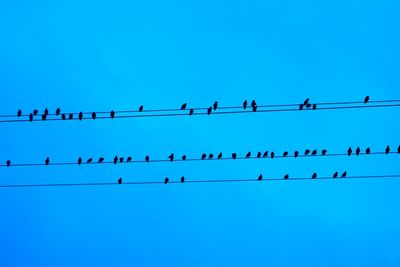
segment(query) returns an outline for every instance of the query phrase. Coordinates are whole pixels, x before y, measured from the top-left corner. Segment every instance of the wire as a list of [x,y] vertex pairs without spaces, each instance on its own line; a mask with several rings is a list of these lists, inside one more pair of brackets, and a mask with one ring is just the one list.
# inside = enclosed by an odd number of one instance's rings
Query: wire
[[[251,182],[260,182],[283,181],[294,181],[317,180],[336,180],[359,179],[371,179],[396,178],[400,178],[400,174],[396,174],[392,175],[373,175],[353,176],[349,176],[344,178],[322,177],[314,179],[307,177],[298,177],[285,179],[283,178],[268,178],[260,180],[256,179],[216,179],[194,180],[185,180],[184,182],[178,181],[168,181],[167,185],[168,184],[182,184],[191,183],[195,184],[206,183],[228,183]],[[120,184],[117,182],[107,182],[85,183],[61,183],[39,184],[16,184],[0,185],[0,188],[4,188],[43,187],[67,187],[90,186],[101,186],[142,185],[161,185],[167,183],[164,181],[139,181],[135,182],[123,182]]]
[[[78,162],[58,162],[46,164],[47,163],[20,163],[12,164],[10,161],[10,165],[4,164],[0,165],[0,167],[25,167],[48,166],[57,166],[80,165],[106,165],[113,164],[117,165],[122,164],[134,164],[143,163],[150,164],[148,163],[185,162],[193,162],[200,161],[204,162],[215,161],[238,160],[246,160],[267,159],[271,159],[271,156],[264,157],[262,155],[259,157],[255,156],[245,157],[236,157],[235,159],[231,157],[232,156],[219,159],[215,158],[211,159],[191,158],[187,158],[184,160],[180,158],[172,161],[169,159],[157,159],[153,160],[149,159],[149,161],[143,160],[138,160],[126,161],[120,162],[118,157],[118,160],[115,164],[114,161],[92,162],[91,163],[83,162],[79,165]],[[324,155],[323,154],[311,155],[297,155],[298,158],[304,158],[327,157],[340,157],[344,156],[348,157],[348,153],[336,153],[328,154],[328,153]],[[368,154],[363,152],[358,154],[361,156],[385,155],[394,154],[400,154],[399,152],[371,152]],[[274,155],[273,159],[292,158],[296,158],[293,154],[285,156],[283,155]],[[356,157],[356,154],[352,154],[352,157]]]

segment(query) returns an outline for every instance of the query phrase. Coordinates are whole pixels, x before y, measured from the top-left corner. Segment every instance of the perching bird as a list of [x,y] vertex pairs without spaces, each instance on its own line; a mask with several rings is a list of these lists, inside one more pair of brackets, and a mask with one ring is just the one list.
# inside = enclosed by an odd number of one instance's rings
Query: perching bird
[[42,114],[42,120],[46,120],[47,116],[48,115]]
[[312,152],[312,156],[318,155],[317,154],[317,150],[313,150]]
[[92,112],[92,118],[93,120],[96,119],[96,112]]
[[398,148],[398,152],[400,155],[400,145]]
[[304,106],[305,105],[301,104],[299,106],[299,110],[303,110]]
[[194,114],[194,109],[190,109],[189,116],[190,114],[190,116]]
[[317,109],[317,105],[315,104],[314,103],[312,109],[315,110]]
[[22,113],[22,111],[20,108],[17,112],[17,117],[21,117]]
[[311,151],[308,149],[306,149],[304,154],[307,155],[309,155]]
[[268,157],[269,151],[265,151],[263,155],[263,159],[264,158]]
[[350,146],[347,151],[347,155],[350,156],[352,153],[352,149]]
[[50,161],[50,159],[48,156],[45,161],[45,164],[48,165],[49,165]]
[[66,115],[64,114],[61,115],[62,120],[66,120]]
[[263,175],[261,173],[258,178],[258,181],[261,181],[263,179]]
[[236,153],[232,153],[232,158],[235,160],[237,158],[237,154]]
[[172,152],[168,157],[168,159],[172,162],[174,159],[174,155]]
[[317,173],[314,172],[312,176],[312,179],[316,179],[317,177]]
[[257,110],[257,106],[253,106],[252,108],[253,112],[256,112]]
[[139,112],[142,112],[144,108],[142,104],[139,108]]
[[9,160],[8,161],[7,159],[6,164],[8,168],[11,164],[11,161]]
[[120,157],[119,160],[120,163],[123,163],[124,159],[123,157]]
[[210,160],[214,158],[214,155],[213,154],[209,154],[209,158]]
[[131,162],[132,161],[132,157],[130,156],[127,157],[127,162]]
[[33,114],[31,112],[29,116],[29,121],[32,122],[33,120]]
[[345,178],[347,176],[347,172],[346,171],[342,173],[341,178]]
[[185,181],[185,177],[183,175],[181,178],[181,183],[184,183]]
[[361,151],[360,147],[357,147],[356,150],[356,154],[358,157]]
[[210,115],[212,111],[212,107],[209,107],[207,111],[207,114]]
[[187,156],[185,155],[184,156],[183,154],[182,159],[184,162],[187,158]]
[[47,108],[46,107],[43,114],[46,116],[50,113],[49,112]]
[[271,159],[273,159],[275,154],[274,152],[271,152]]
[[294,152],[294,157],[297,158],[299,154],[299,152],[297,151]]
[[213,105],[213,108],[215,111],[218,107],[218,101],[215,101]]
[[167,184],[169,182],[169,178],[167,176],[164,181],[164,184]]
[[56,110],[56,116],[59,116],[61,112],[61,110],[62,109],[58,108]]
[[287,173],[284,177],[284,179],[287,179],[285,180],[289,179],[289,175]]
[[149,156],[146,156],[145,159],[146,162],[149,162],[150,159]]
[[187,107],[187,103],[184,103],[183,105],[182,103],[181,110],[185,110]]
[[98,160],[98,163],[103,163],[104,162],[104,158],[102,157],[101,156]]
[[251,152],[249,152],[246,154],[246,158],[250,158],[251,156]]
[[371,149],[369,147],[366,149],[366,153],[367,155],[371,153]]
[[304,106],[307,106],[309,103],[309,98],[308,98],[304,101],[303,105],[304,103]]
[[337,178],[338,176],[338,172],[336,172],[333,174],[333,178]]
[[248,103],[246,99],[243,103],[243,109],[247,109],[247,107]]
[[255,100],[252,100],[251,105],[251,106],[253,109],[256,105],[257,107],[257,104]]
[[36,109],[33,111],[33,115],[36,116],[37,115],[39,111]]
[[327,150],[325,149],[322,150],[322,155],[325,156],[327,154]]
[[223,156],[221,151],[218,155],[217,159],[221,159]]
[[82,120],[83,118],[83,114],[84,113],[80,112],[78,118],[79,116],[79,120]]
[[82,160],[82,159],[83,158],[79,157],[77,162],[79,166],[80,164],[81,166]]
[[89,158],[86,162],[86,164],[88,164],[92,163],[93,159],[91,158]]
[[201,161],[202,160],[206,159],[207,156],[204,152],[201,157]]
[[367,104],[369,102],[370,98],[369,96],[366,96],[364,100],[364,104]]
[[113,120],[115,116],[115,111],[112,110],[110,113],[110,116]]
[[286,151],[283,153],[283,157],[287,157],[289,153]]
[[311,104],[307,104],[306,107],[309,109],[311,106]]
[[117,182],[119,183],[117,184],[122,184],[123,180],[122,182],[122,178],[119,178]]
[[261,158],[262,154],[263,153],[259,152],[257,154],[257,158]]
[[[73,118],[73,113],[69,114],[69,120],[72,120]],[[80,120],[82,119],[81,117]]]
[[385,154],[389,154],[390,150],[390,148],[388,145],[385,150]]
[[113,162],[115,165],[118,161],[118,156],[115,156],[113,160]]

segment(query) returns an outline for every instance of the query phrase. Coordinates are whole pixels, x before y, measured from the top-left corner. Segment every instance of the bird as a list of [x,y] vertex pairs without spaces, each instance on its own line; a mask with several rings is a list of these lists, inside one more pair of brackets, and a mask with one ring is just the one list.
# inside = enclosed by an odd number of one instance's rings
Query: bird
[[131,162],[132,161],[132,157],[130,156],[127,157],[127,162]]
[[308,149],[306,149],[304,154],[307,155],[309,155],[311,151]]
[[88,164],[92,163],[93,160],[94,159],[90,158],[85,162]]
[[311,104],[307,104],[306,107],[309,109],[311,106]]
[[304,106],[305,105],[301,104],[299,106],[299,110],[303,110]]
[[48,156],[45,161],[45,164],[48,165],[49,165],[50,161],[50,159]]
[[317,177],[317,173],[314,172],[312,176],[312,179],[316,179]]
[[352,149],[350,146],[347,151],[347,155],[350,156],[352,153]]
[[314,103],[312,109],[315,110],[317,109],[317,105],[315,104]]
[[194,109],[190,109],[189,116],[190,114],[190,116],[194,114]]
[[371,97],[367,96],[364,98],[364,104],[367,104],[369,102],[370,98]]
[[47,116],[48,115],[42,114],[42,120],[46,120]]
[[264,158],[268,157],[269,151],[265,151],[263,155],[263,159]]
[[36,116],[38,113],[39,112],[38,109],[34,109],[33,111],[33,115]]
[[77,162],[79,166],[80,164],[81,166],[82,160],[82,159],[83,158],[79,157]]
[[123,163],[124,159],[123,157],[120,157],[119,160],[120,163]]
[[64,114],[61,115],[62,120],[66,120],[66,115]]
[[59,116],[61,112],[61,110],[62,109],[58,108],[56,110],[56,116]]
[[123,180],[122,182],[122,178],[120,178],[117,180],[118,184],[122,184]]
[[[73,118],[73,113],[69,114],[69,120],[72,120]],[[80,121],[82,118],[81,116]]]
[[110,113],[110,116],[113,120],[115,116],[115,111],[112,110]]
[[169,182],[169,178],[167,176],[164,180],[164,184],[167,184]]
[[212,111],[212,107],[209,107],[207,110],[207,114],[210,115]]
[[345,178],[347,176],[347,172],[346,171],[342,173],[341,178]]
[[243,103],[243,109],[245,109],[246,111],[248,103],[246,99]]
[[29,116],[29,121],[32,122],[33,120],[33,114],[31,112]]
[[369,147],[366,149],[366,153],[367,155],[371,153],[371,149]]
[[102,157],[101,156],[98,160],[98,163],[103,163],[104,162],[104,158]]
[[17,112],[17,117],[21,117],[22,113],[22,111],[20,108]]
[[46,107],[43,114],[47,116],[48,114],[49,116],[49,112],[47,108]]
[[283,153],[283,157],[287,157],[289,153],[286,151]]
[[172,162],[174,159],[174,155],[172,152],[168,157],[168,159]]
[[187,156],[185,155],[182,156],[182,161],[186,160],[187,158]]
[[182,104],[181,108],[179,109],[184,110],[187,108],[187,103],[183,103],[185,104]]
[[118,156],[115,156],[113,160],[113,162],[115,165],[118,161]]
[[297,151],[294,152],[294,157],[297,158],[299,154],[299,152]]
[[213,108],[215,111],[218,107],[218,101],[215,101],[213,105]]
[[275,154],[274,152],[271,152],[271,159],[273,159]]
[[92,112],[92,118],[93,120],[96,119],[96,112]]
[[257,106],[253,106],[252,108],[253,112],[256,112],[257,110]]
[[322,155],[325,156],[327,154],[327,150],[325,149],[322,150]]
[[262,153],[260,152],[257,153],[257,158],[260,158],[262,155]]
[[289,175],[287,173],[284,177],[285,180],[289,179]]
[[185,181],[185,177],[183,175],[181,178],[181,183],[184,183]]
[[251,105],[251,106],[253,109],[256,105],[257,107],[257,104],[255,100],[252,100]]
[[361,151],[360,147],[357,147],[356,150],[356,154],[358,157]]
[[390,150],[390,148],[388,145],[385,150],[385,154],[389,154]]
[[11,164],[11,161],[9,160],[8,161],[7,159],[6,164],[8,168]]
[[221,159],[223,156],[223,155],[221,151],[218,155],[217,159]]
[[149,156],[146,156],[145,159],[146,162],[149,162],[150,158]]
[[400,147],[399,145],[397,153],[398,152],[400,155]]
[[236,153],[232,153],[232,158],[235,160],[237,158],[237,154]]
[[336,172],[333,174],[333,178],[337,178],[338,176],[338,172]]
[[201,161],[202,160],[206,159],[207,156],[204,152],[201,157]]
[[142,112],[144,108],[142,104],[139,108],[139,112]]
[[307,106],[309,104],[309,100],[311,99],[307,98],[306,98],[303,104],[305,106]]
[[209,159],[213,159],[214,157],[214,155],[213,154],[209,154]]
[[82,120],[83,118],[83,114],[81,111],[78,116],[79,120]]
[[249,152],[246,154],[246,158],[250,158],[251,156],[251,152]]
[[313,150],[312,152],[312,156],[318,155],[317,154],[317,150]]
[[263,179],[263,175],[261,173],[258,178],[258,181],[261,181]]

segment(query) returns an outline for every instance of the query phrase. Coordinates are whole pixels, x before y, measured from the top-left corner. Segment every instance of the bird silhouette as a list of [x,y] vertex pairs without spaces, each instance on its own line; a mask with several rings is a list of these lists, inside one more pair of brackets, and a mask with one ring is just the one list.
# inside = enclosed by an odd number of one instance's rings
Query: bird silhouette
[[175,154],[171,153],[168,158],[171,162],[174,160],[174,155]]
[[253,109],[256,105],[257,107],[257,104],[255,100],[252,100],[251,105],[251,106]]
[[47,115],[43,114],[42,115],[42,119],[43,121],[47,119]]
[[312,156],[318,155],[317,154],[317,150],[313,150],[312,152]]
[[317,173],[314,172],[312,176],[312,179],[316,179],[317,177]]
[[357,147],[356,150],[356,155],[359,156],[361,151],[360,147]]
[[119,160],[120,163],[123,163],[124,159],[123,157],[120,157]]
[[399,144],[398,151],[397,151],[400,155],[400,146]]
[[88,164],[92,163],[93,160],[94,159],[90,158],[85,162]]
[[118,156],[115,156],[113,160],[113,162],[115,165],[118,161]]
[[315,104],[313,104],[312,109],[315,110],[317,109],[317,105]]
[[304,154],[307,155],[309,155],[311,151],[308,149],[306,149]]
[[194,109],[190,109],[189,116],[190,114],[190,116],[194,114]]
[[[69,114],[69,120],[72,120],[73,118],[73,113]],[[82,120],[82,116],[81,115],[80,120]]]
[[286,151],[283,153],[283,157],[287,157],[289,153]]
[[45,161],[45,164],[48,165],[49,165],[50,161],[50,159],[48,156]]
[[82,120],[83,118],[83,114],[81,111],[78,116],[79,120]]
[[98,163],[103,163],[104,162],[104,158],[102,157],[101,156],[98,160]]
[[371,149],[369,147],[366,149],[366,153],[367,155],[371,153]]
[[47,108],[46,107],[43,114],[47,116],[48,114],[49,116],[49,112]]
[[307,97],[303,103],[304,106],[307,106],[309,104],[309,100],[311,99],[308,98]]
[[218,106],[218,101],[215,101],[213,105],[213,109],[216,110],[217,110]]
[[285,180],[289,179],[289,175],[287,173],[284,177]]
[[144,108],[142,104],[139,108],[139,112],[141,112],[145,109]]
[[268,157],[269,151],[265,151],[263,155],[263,159],[264,158]]
[[352,153],[352,149],[350,146],[347,151],[347,155],[350,156]]
[[333,178],[337,178],[338,176],[338,172],[336,172],[333,174]]
[[64,114],[61,115],[62,120],[66,120],[66,115]]
[[258,181],[261,181],[263,179],[263,175],[261,173],[258,178]]
[[294,157],[297,158],[299,154],[299,152],[297,151],[294,152]]
[[249,152],[246,154],[246,158],[250,158],[251,156],[251,152]]
[[29,116],[29,121],[32,122],[33,120],[33,114],[31,112]]
[[347,172],[346,171],[342,173],[341,178],[345,178],[347,176]]
[[253,112],[256,112],[257,110],[257,106],[253,106],[252,109]]
[[307,104],[306,107],[309,109],[311,106],[311,104]]
[[273,159],[275,155],[275,153],[273,152],[271,152],[271,159]]
[[325,156],[327,154],[327,150],[325,149],[322,150],[322,155]]
[[184,103],[183,105],[182,103],[181,110],[185,110],[187,107],[187,103]]
[[150,158],[149,156],[146,156],[145,159],[146,162],[149,162]]
[[164,184],[167,184],[169,182],[169,178],[167,176],[164,180]]
[[92,112],[92,118],[93,120],[96,119],[96,112]]
[[130,156],[127,157],[127,162],[131,162],[132,161],[132,157]]
[[20,108],[17,112],[17,117],[21,117],[22,115],[22,111]]
[[37,115],[39,111],[36,109],[33,110],[33,115],[36,116]]
[[237,158],[237,154],[236,153],[232,153],[232,158],[235,160]]
[[305,105],[301,104],[299,106],[299,110],[303,110],[304,106]]
[[221,151],[218,155],[217,159],[221,159],[223,156]]
[[6,164],[8,168],[11,164],[11,161],[9,160],[8,161],[7,159]]
[[81,165],[82,161],[82,158],[80,156],[77,161],[78,165]]
[[207,110],[207,114],[210,115],[212,111],[212,107],[209,107]]
[[61,112],[61,110],[62,109],[58,108],[56,110],[56,116],[59,116]]
[[246,111],[248,103],[246,99],[243,103],[243,109],[245,109]]
[[122,178],[119,178],[117,182],[119,183],[117,184],[122,184],[123,180],[122,182]]
[[185,161],[187,158],[187,156],[185,155],[182,156],[182,161]]
[[207,156],[204,152],[201,157],[201,161],[202,160],[206,159]]
[[257,158],[261,158],[262,154],[263,153],[259,152],[257,154]]
[[185,181],[185,177],[183,175],[181,178],[181,183],[184,183]]
[[110,116],[113,120],[115,116],[115,111],[112,110],[110,113]]
[[213,159],[214,157],[214,155],[213,154],[209,154],[209,159]]
[[364,98],[364,104],[367,104],[369,102],[370,98],[371,97],[367,96]]
[[385,154],[389,154],[390,152],[390,148],[388,145],[385,150]]

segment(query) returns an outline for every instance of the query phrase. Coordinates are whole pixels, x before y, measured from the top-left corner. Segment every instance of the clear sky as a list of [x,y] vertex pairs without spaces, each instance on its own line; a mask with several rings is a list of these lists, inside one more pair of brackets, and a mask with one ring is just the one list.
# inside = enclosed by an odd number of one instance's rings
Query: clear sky
[[[240,105],[244,99],[255,99],[261,104],[299,103],[309,96],[313,101],[362,101],[366,94],[376,100],[400,98],[400,33],[399,1],[123,1],[23,1],[1,0],[0,5],[0,113],[31,112],[34,108],[69,111],[136,109],[142,104],[147,108],[172,108],[187,102],[192,106],[209,106],[217,99],[222,106]],[[335,266],[400,266],[400,179],[350,180],[137,186],[0,189],[0,266]],[[247,151],[272,150],[279,154],[286,150],[327,149],[331,152],[345,152],[349,146],[371,147],[373,151],[383,151],[387,145],[399,146],[399,108],[378,109],[187,117],[5,124],[0,125],[1,163],[10,158],[15,162],[41,162],[48,156],[54,161],[74,161],[80,156],[113,158],[116,154],[141,159],[148,154],[155,158],[165,158],[172,152],[198,158],[202,153],[235,152],[244,155]],[[174,180],[184,175],[189,179],[255,178],[262,172],[264,177],[301,176],[310,176],[315,170],[324,177],[345,169],[351,175],[399,174],[399,155],[390,156],[179,163],[140,164],[108,166],[71,166],[0,169],[1,184],[34,183],[114,182],[120,176],[126,181],[162,179],[167,176]]]

